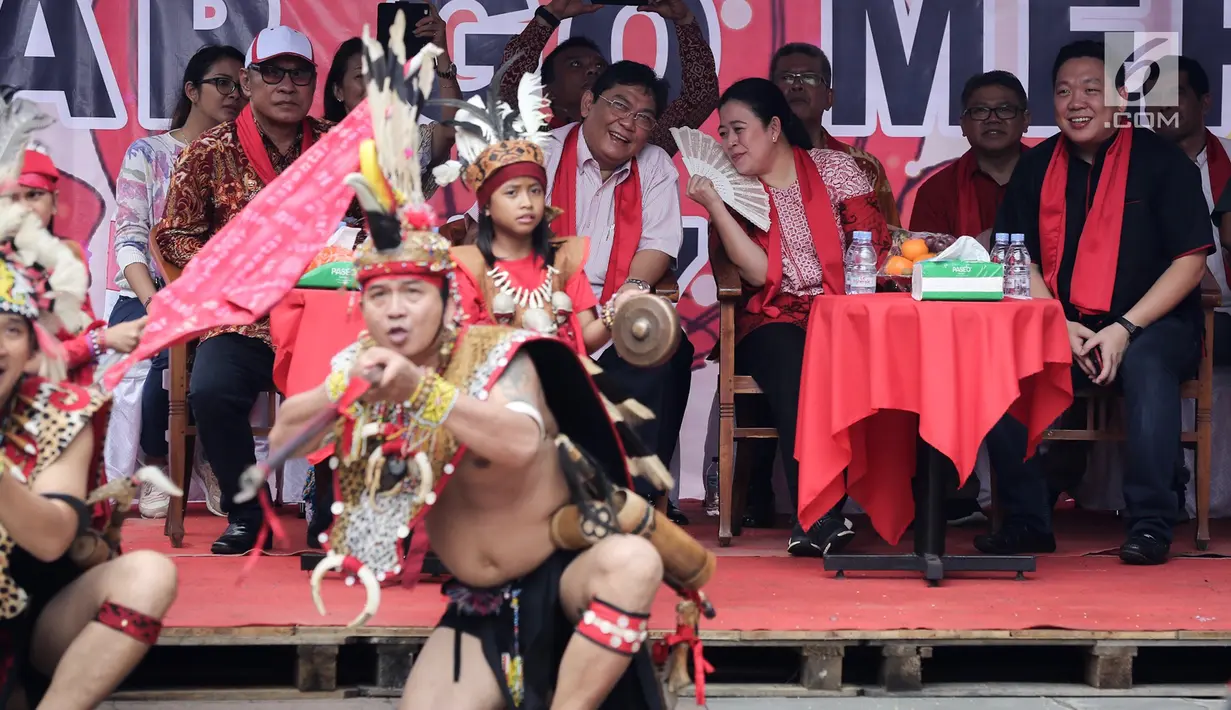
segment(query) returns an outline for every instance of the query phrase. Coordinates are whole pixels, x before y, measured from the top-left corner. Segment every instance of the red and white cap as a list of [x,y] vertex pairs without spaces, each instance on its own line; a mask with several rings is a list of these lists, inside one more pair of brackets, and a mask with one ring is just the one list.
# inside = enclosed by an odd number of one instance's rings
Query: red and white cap
[[18,179],[18,184],[24,187],[42,190],[48,192],[55,192],[60,174],[54,163],[44,147],[36,144],[31,144],[25,150],[21,173]]
[[313,51],[311,41],[303,34],[286,26],[277,26],[261,30],[253,41],[247,53],[247,62],[249,66],[280,56],[286,55],[299,57],[314,64]]

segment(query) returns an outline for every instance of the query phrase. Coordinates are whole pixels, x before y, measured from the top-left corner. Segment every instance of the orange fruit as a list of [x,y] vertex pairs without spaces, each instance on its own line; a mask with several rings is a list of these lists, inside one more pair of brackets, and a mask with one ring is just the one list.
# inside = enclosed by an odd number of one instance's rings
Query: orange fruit
[[915,261],[920,262],[932,259],[936,257],[936,253],[927,253]]
[[895,276],[900,276],[911,275],[913,268],[913,262],[909,259],[902,256],[893,256],[886,262],[885,271],[888,275]]
[[902,256],[912,261],[917,261],[925,255],[929,253],[929,250],[925,240],[920,238],[915,238],[904,241],[901,245],[900,250]]

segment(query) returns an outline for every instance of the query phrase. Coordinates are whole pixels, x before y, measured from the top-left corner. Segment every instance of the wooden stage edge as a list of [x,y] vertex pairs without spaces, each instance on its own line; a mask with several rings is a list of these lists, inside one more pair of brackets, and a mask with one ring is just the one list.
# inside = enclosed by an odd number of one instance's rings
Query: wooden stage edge
[[[792,646],[810,643],[843,642],[893,642],[914,641],[955,645],[1007,642],[1014,644],[1031,642],[1059,645],[1080,645],[1101,642],[1132,642],[1138,645],[1231,645],[1231,631],[1178,630],[1174,631],[1099,631],[1048,629],[1004,630],[864,630],[842,631],[756,631],[752,630],[708,631],[703,629],[700,635],[705,644],[716,646],[742,645],[771,646]],[[308,645],[338,645],[372,643],[412,643],[425,640],[433,629],[426,627],[376,627],[250,626],[246,627],[170,627],[163,630],[157,645],[173,646]],[[650,638],[661,638],[666,631],[651,631]]]

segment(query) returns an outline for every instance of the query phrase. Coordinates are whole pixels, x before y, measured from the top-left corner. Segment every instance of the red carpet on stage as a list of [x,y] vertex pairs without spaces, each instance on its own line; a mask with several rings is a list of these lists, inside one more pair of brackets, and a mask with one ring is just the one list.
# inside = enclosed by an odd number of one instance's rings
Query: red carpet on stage
[[[1038,558],[1038,571],[1019,583],[1006,575],[956,575],[938,588],[928,588],[917,574],[853,573],[841,580],[824,571],[819,560],[790,558],[785,555],[786,530],[747,530],[726,549],[714,549],[720,559],[716,575],[706,589],[719,615],[703,624],[705,631],[746,631],[993,630],[1056,629],[1079,631],[1231,631],[1231,615],[1226,614],[1226,590],[1231,588],[1231,564],[1217,556],[1231,551],[1231,521],[1216,521],[1209,559],[1194,558],[1191,523],[1176,530],[1175,560],[1160,567],[1128,567],[1103,551],[1114,551],[1121,541],[1121,525],[1111,516],[1069,510],[1057,518],[1058,554]],[[304,548],[305,522],[286,509],[282,517],[290,543],[259,560],[241,587],[236,584],[247,558],[211,557],[208,547],[225,526],[225,520],[193,509],[186,520],[185,547],[174,551],[162,534],[163,520],[129,519],[124,527],[126,549],[151,548],[173,555],[180,573],[180,594],[165,623],[168,627],[343,626],[359,613],[365,597],[361,587],[347,587],[337,575],[326,577],[322,595],[330,615],[320,617],[311,600],[307,576],[292,553]],[[431,627],[445,608],[438,584],[424,583],[410,592],[397,585],[383,589],[380,611],[368,627]],[[693,523],[688,530],[709,547],[716,547],[716,518],[706,518],[695,505],[684,505]],[[655,605],[651,626],[664,629],[673,622],[676,597],[664,588]],[[863,520],[858,536],[847,552],[888,552]],[[967,555],[974,530],[950,530],[948,552]],[[909,550],[909,533],[897,550]]]

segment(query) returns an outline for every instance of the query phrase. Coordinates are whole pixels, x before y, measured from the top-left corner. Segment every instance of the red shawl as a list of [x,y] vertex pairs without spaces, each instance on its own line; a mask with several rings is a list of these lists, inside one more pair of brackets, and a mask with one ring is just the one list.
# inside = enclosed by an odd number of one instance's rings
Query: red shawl
[[[845,294],[845,278],[841,236],[838,231],[827,189],[808,151],[794,147],[793,152],[797,179],[814,248],[822,269],[822,283],[827,294]],[[775,202],[770,200],[770,229],[764,233],[767,246],[768,266],[764,286],[749,299],[747,310],[753,313],[763,313],[776,318],[778,308],[768,305],[777,294],[782,280],[782,237],[779,216]]]
[[[605,304],[628,279],[632,260],[637,251],[642,231],[641,183],[636,157],[630,163],[630,176],[615,189],[614,239],[600,302]],[[551,197],[552,205],[562,211],[556,222],[559,228],[552,230],[558,235],[591,237],[592,242],[599,235],[577,235],[577,215],[578,137],[580,133],[580,123],[568,133],[564,141],[560,160],[554,178]]]
[[[1070,282],[1070,303],[1083,314],[1103,314],[1110,310],[1119,254],[1133,128],[1127,127],[1119,130],[1105,158],[1101,176],[1084,224]],[[1040,200],[1039,229],[1041,252],[1041,269],[1046,283],[1054,295],[1058,294],[1057,281],[1064,250],[1067,208],[1066,194],[1069,159],[1066,140],[1062,135],[1057,141],[1044,178]]]
[[[236,119],[237,134],[242,148],[250,164],[265,186],[276,180],[277,176],[256,123],[250,102],[245,107]],[[312,129],[306,118],[302,124],[302,132],[301,155],[307,152],[314,142]]]
[[[975,236],[991,226],[983,221],[979,194],[974,182],[975,172],[979,170],[977,159],[972,150],[969,150],[956,161],[957,181],[957,198],[958,202],[957,221],[959,235]],[[1027,149],[1024,144],[1019,146],[1022,153]]]

